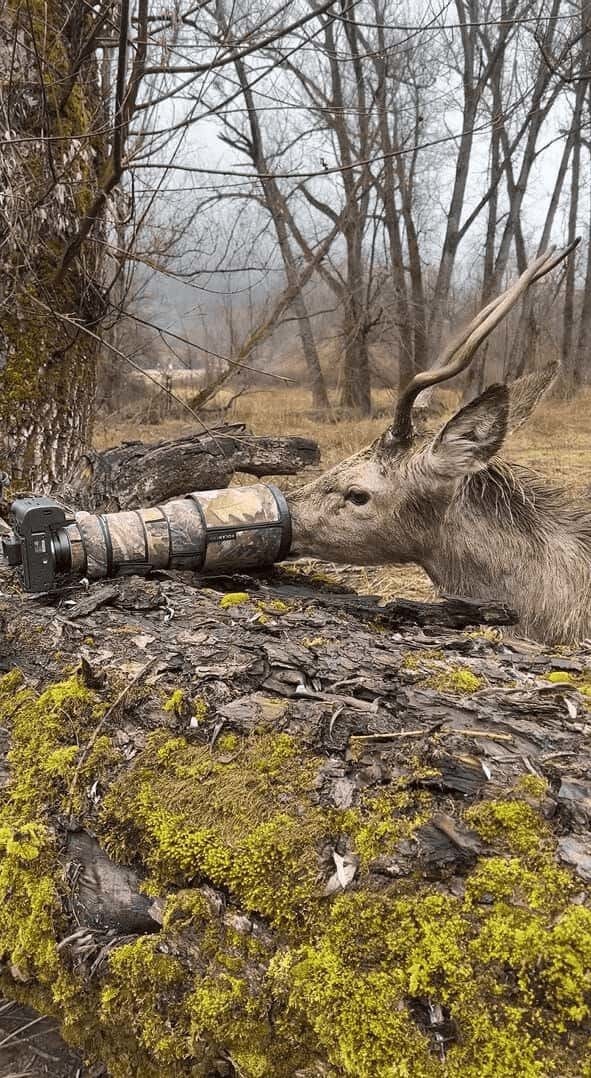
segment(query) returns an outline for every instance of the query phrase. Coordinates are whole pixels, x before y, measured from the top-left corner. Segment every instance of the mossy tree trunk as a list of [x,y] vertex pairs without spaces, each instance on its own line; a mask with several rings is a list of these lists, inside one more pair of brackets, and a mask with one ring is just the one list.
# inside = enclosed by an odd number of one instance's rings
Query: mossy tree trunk
[[[315,599],[272,577],[223,595],[176,578],[96,584],[61,619],[52,607],[0,596],[0,662],[21,664],[0,682],[0,990],[57,1019],[68,1041],[107,1065],[110,1078],[397,1078],[590,1078],[591,967],[589,729],[590,674],[585,653],[554,656],[535,645],[499,640],[497,630],[391,629]],[[6,572],[0,590],[11,591]]]
[[95,381],[96,341],[75,324],[95,324],[99,309],[101,245],[89,242],[58,285],[55,281],[61,255],[93,197],[103,161],[104,113],[100,101],[96,64],[91,44],[95,16],[92,6],[79,2],[64,6],[59,0],[9,0],[0,10],[0,112],[3,142],[0,169],[0,467],[9,473],[15,486],[48,489],[69,470],[88,441]]

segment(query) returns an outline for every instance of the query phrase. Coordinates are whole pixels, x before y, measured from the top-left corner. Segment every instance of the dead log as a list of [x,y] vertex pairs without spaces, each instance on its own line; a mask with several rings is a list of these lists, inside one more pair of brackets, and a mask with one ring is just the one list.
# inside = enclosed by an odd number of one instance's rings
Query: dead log
[[371,604],[314,594],[310,581],[288,593],[281,574],[201,583],[188,573],[97,583],[83,597],[34,600],[17,592],[6,573],[0,579],[3,663],[15,669],[0,681],[0,981],[3,994],[53,1017],[71,1043],[114,1078],[191,1076],[309,1078],[324,1075],[386,1078],[397,1071],[427,1078],[512,1078],[556,1073],[575,1078],[588,1057],[591,935],[590,648],[563,655],[501,636],[498,630],[399,624],[367,616]]
[[317,443],[307,438],[258,436],[251,435],[241,424],[232,424],[201,433],[154,444],[130,442],[99,452],[88,449],[76,471],[59,491],[63,498],[79,509],[101,512],[154,505],[196,490],[225,488],[236,471],[259,477],[295,474],[305,467],[319,462],[320,456]]
[[[322,591],[317,587],[291,581],[287,571],[283,576],[280,569],[275,571],[282,581],[280,586],[265,586],[265,593],[283,599],[306,599],[315,604],[351,613],[361,620],[376,622],[394,627],[411,626],[432,626],[461,629],[478,626],[504,626],[517,624],[518,619],[516,612],[504,604],[487,600],[477,600],[451,596],[437,602],[429,602],[404,599],[397,599],[385,602],[375,596],[350,593],[340,593],[335,590]],[[202,577],[203,584],[207,584],[207,578]]]

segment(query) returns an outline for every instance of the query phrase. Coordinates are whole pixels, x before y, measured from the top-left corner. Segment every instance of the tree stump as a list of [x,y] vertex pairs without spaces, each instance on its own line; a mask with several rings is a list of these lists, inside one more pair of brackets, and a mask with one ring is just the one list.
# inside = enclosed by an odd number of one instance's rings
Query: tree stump
[[276,1078],[299,1076],[502,1078],[588,1074],[591,937],[590,650],[556,655],[489,628],[457,629],[434,624],[436,611],[419,627],[338,597],[295,575],[279,572],[236,580],[200,581],[188,573],[96,583],[82,598],[39,600],[20,594],[5,573],[0,581],[4,678],[0,683],[0,930],[1,988],[5,995],[56,1019],[66,1041],[115,1078],[204,1075]]

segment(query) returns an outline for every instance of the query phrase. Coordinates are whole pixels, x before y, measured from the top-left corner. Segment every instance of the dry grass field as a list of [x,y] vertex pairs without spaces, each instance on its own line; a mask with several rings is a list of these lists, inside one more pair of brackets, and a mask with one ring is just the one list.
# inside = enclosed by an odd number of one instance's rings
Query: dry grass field
[[[586,392],[573,402],[551,401],[540,406],[528,424],[508,440],[504,454],[506,458],[526,465],[574,491],[591,487],[591,392]],[[273,389],[253,391],[238,398],[226,416],[226,420],[243,422],[256,434],[300,435],[316,439],[321,447],[323,467],[330,466],[375,439],[386,426],[387,417],[358,420],[321,421],[310,415],[309,395],[302,390]],[[397,595],[413,598],[425,598],[433,594],[430,582],[420,568],[408,567],[376,569],[329,567],[359,591],[379,594],[387,598]],[[136,419],[114,415],[97,423],[94,442],[98,448],[133,439],[151,442],[177,437],[196,429],[196,421],[188,414],[182,418],[169,419],[156,425],[142,422],[140,413]],[[374,395],[374,403],[380,409],[390,408],[393,398],[388,391],[383,390]],[[449,392],[441,395],[449,412],[457,405],[457,394]],[[286,489],[302,481],[297,477],[279,481]],[[220,419],[213,412],[205,418],[210,426]],[[236,482],[253,480],[237,476]],[[226,390],[225,400],[232,395]],[[223,397],[218,403],[225,404]]]

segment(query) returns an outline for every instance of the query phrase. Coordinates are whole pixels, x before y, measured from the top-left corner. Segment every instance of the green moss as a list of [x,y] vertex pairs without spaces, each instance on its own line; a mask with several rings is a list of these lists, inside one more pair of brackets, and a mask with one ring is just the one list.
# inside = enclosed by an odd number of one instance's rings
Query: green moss
[[[335,899],[325,931],[311,944],[279,954],[271,963],[270,976],[275,992],[282,997],[288,1023],[311,1025],[332,1064],[346,1075],[375,1078],[445,1075],[454,1078],[536,1078],[571,1073],[577,1050],[571,1055],[573,1025],[589,1019],[590,986],[591,911],[574,906],[555,917],[562,900],[552,880],[546,905],[530,907],[522,890],[518,900],[507,891],[491,905],[478,906],[479,887],[470,888],[464,901],[424,891],[408,899],[385,894],[348,894]],[[421,1031],[412,1012],[412,1001],[430,1001],[446,1008],[455,1037],[447,1046],[445,1067],[440,1063],[427,1034],[427,1022]]]
[[226,593],[219,601],[219,606],[223,609],[227,609],[250,601],[250,596],[245,592],[236,592],[234,593]]
[[544,679],[552,683],[569,683],[576,684],[580,675],[576,675],[569,671],[553,670],[543,675]]
[[49,804],[58,805],[74,775],[76,760],[80,752],[80,744],[93,730],[100,718],[103,708],[95,694],[86,688],[75,676],[49,687],[38,697],[28,688],[18,688],[20,674],[11,674],[0,680],[0,714],[8,716],[11,726],[11,750],[7,759],[15,778],[10,787],[9,807],[15,813],[26,813],[29,818],[36,818]]
[[404,656],[401,666],[402,669],[411,671],[432,670],[431,674],[419,682],[420,686],[441,692],[467,695],[476,692],[485,686],[484,679],[474,674],[470,669],[460,666],[446,666],[446,656],[442,650],[426,650],[411,651]]
[[63,811],[67,808],[69,787],[73,780],[81,742],[99,718],[102,710],[95,696],[75,678],[53,685],[39,696],[23,686],[21,673],[14,671],[0,680],[0,725],[10,726],[12,748],[7,756],[11,780],[0,807],[0,954],[7,955],[23,977],[36,976],[44,983],[52,982],[60,966],[55,939],[56,920],[61,906],[58,895],[55,837],[48,825],[48,810]]
[[202,697],[196,697],[193,703],[193,714],[198,724],[205,721],[208,715],[208,706],[206,700]]
[[321,585],[327,585],[332,587],[336,586],[338,587],[339,583],[338,579],[333,575],[319,571],[315,571],[309,575],[309,578],[313,583]]
[[549,785],[547,780],[541,776],[535,775],[529,773],[520,777],[516,782],[513,788],[514,794],[523,796],[524,798],[539,801],[545,797],[548,791]]
[[349,810],[343,814],[340,823],[341,829],[347,833],[360,860],[361,869],[366,869],[371,862],[384,855],[392,854],[401,841],[411,837],[415,830],[428,819],[431,797],[426,791],[401,789],[394,788],[382,791],[378,795],[366,793],[362,798],[358,808]]
[[158,952],[158,941],[150,937],[144,937],[120,947],[112,954],[109,963],[109,982],[101,991],[99,1019],[108,1026],[116,1027],[124,1018],[131,1024],[128,1030],[141,1047],[145,1048],[159,1064],[164,1065],[175,1062],[179,1057],[179,1042],[171,1032],[178,1014],[178,1007],[174,1002],[175,990],[181,986],[185,978],[183,966],[176,958]]
[[[225,733],[211,749],[156,731],[126,774],[118,778],[108,732],[99,735],[81,765],[80,748],[87,744],[105,705],[73,677],[36,697],[16,671],[0,681],[0,725],[11,727],[10,784],[0,807],[0,953],[23,982],[19,991],[27,1002],[57,1017],[68,1038],[92,1057],[104,1059],[112,1078],[167,1078],[214,1073],[216,1059],[227,1058],[244,1078],[291,1078],[296,1073],[330,1073],[365,1078],[584,1078],[591,1018],[591,910],[572,901],[581,883],[556,864],[553,835],[539,808],[547,791],[535,776],[523,776],[508,799],[482,802],[464,815],[491,851],[466,875],[465,894],[455,898],[425,879],[405,877],[372,891],[367,869],[374,858],[389,854],[431,814],[431,795],[409,786],[360,791],[358,805],[342,812],[315,802],[319,760],[302,753],[298,741],[283,733],[261,733],[237,743]],[[94,832],[113,855],[140,863],[150,873],[148,887],[166,898],[161,932],[116,945],[92,983],[83,987],[55,941],[72,929],[61,918],[62,870],[50,821],[66,806],[75,767],[82,788],[101,767],[109,788]],[[336,898],[326,899],[317,854],[333,844],[343,834],[362,859],[357,880]],[[446,1055],[441,1059],[428,1018],[428,1005],[441,1007],[446,1021]],[[214,883],[225,895],[224,908],[203,883]],[[259,915],[273,930],[273,937],[253,929],[258,920]]]
[[258,609],[265,614],[281,614],[288,613],[291,608],[289,604],[279,599],[275,599],[271,600],[263,600],[256,603]]
[[315,649],[323,647],[329,642],[327,638],[322,636],[316,636],[309,638],[307,637],[303,638],[301,642],[303,646],[311,649]]
[[414,670],[418,669],[422,666],[429,666],[433,664],[437,664],[445,661],[445,653],[439,649],[437,650],[421,649],[419,650],[409,651],[404,657],[401,665],[402,669]]
[[484,640],[491,642],[497,643],[501,641],[503,637],[502,631],[500,629],[493,627],[484,627],[479,629],[470,631],[465,631],[462,635],[468,638]]
[[262,753],[256,753],[253,762],[254,768],[262,774],[279,780],[283,774],[287,775],[289,782],[290,769],[293,763],[297,766],[299,750],[294,738],[285,733],[274,735],[268,739],[266,750]]
[[240,738],[235,734],[231,733],[227,733],[222,735],[216,740],[215,748],[218,753],[234,753],[240,748]]
[[465,818],[468,823],[486,842],[495,844],[512,853],[525,855],[539,852],[549,842],[551,832],[548,825],[531,805],[521,800],[503,801],[490,800],[481,802],[467,810]]
[[567,871],[558,867],[550,855],[526,858],[496,856],[482,860],[468,879],[466,897],[468,908],[473,908],[480,903],[506,911],[507,905],[539,911],[561,908],[563,902],[568,900],[574,891],[574,882]]
[[422,687],[434,689],[440,692],[467,695],[477,692],[485,686],[485,681],[482,677],[476,676],[469,668],[459,667],[454,667],[433,675],[422,682]]
[[591,698],[591,670],[587,669],[582,674],[576,674],[570,671],[553,670],[543,675],[544,679],[551,683],[568,685],[575,689],[586,698]]
[[112,787],[103,807],[104,839],[120,857],[131,858],[141,842],[152,888],[156,891],[174,884],[183,886],[195,879],[206,879],[228,890],[244,908],[258,912],[283,929],[294,929],[304,919],[316,893],[317,859],[315,851],[326,827],[320,809],[309,807],[303,812],[303,800],[310,790],[319,762],[301,757],[297,744],[287,735],[262,734],[246,744],[235,760],[223,761],[205,747],[190,745],[181,738],[170,740],[159,734],[152,736],[132,771]]
[[184,703],[185,695],[182,689],[175,689],[164,702],[162,706],[164,711],[169,712],[178,713]]

